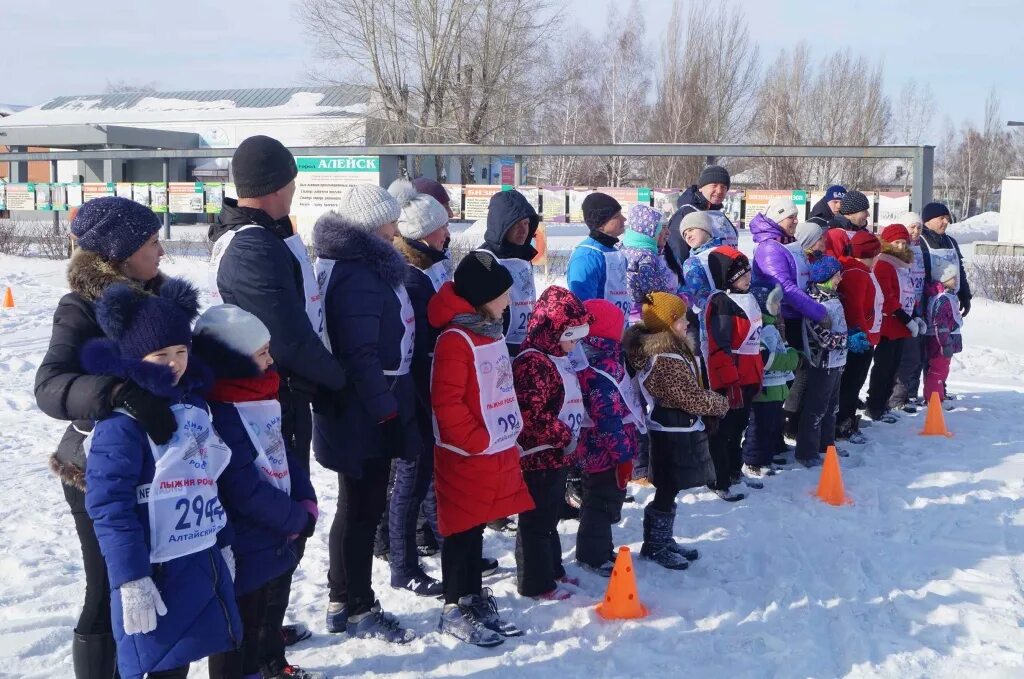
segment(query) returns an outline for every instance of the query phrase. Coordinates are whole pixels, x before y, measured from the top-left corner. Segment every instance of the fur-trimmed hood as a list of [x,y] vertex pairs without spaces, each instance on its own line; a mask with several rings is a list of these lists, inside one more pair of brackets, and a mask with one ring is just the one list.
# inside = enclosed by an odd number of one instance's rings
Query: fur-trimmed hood
[[395,248],[408,264],[420,270],[426,270],[435,264],[448,258],[445,252],[433,248],[421,242],[408,239],[402,236],[396,236],[393,242]]
[[672,353],[693,357],[696,353],[691,339],[680,339],[670,331],[652,332],[641,323],[631,326],[626,330],[623,340],[623,348],[630,373],[635,374],[642,370],[650,359],[659,354]]
[[177,384],[173,384],[173,372],[169,367],[122,356],[115,342],[109,339],[102,338],[88,341],[82,348],[81,359],[83,368],[90,374],[112,376],[130,380],[147,391],[161,397],[179,401],[187,394],[192,393],[202,394],[213,382],[213,371],[201,360],[190,353],[188,367]]
[[901,268],[906,268],[912,263],[914,258],[912,250],[909,247],[901,250],[895,248],[888,242],[882,241],[882,253],[878,258],[890,262],[894,267]]
[[163,274],[144,284],[129,278],[121,272],[117,266],[96,253],[79,248],[73,254],[67,269],[67,279],[70,289],[89,302],[96,302],[110,286],[117,283],[127,284],[146,292],[156,293],[165,279]]
[[390,287],[396,287],[405,281],[405,261],[392,244],[373,234],[346,224],[341,216],[331,213],[327,213],[319,218],[314,229],[313,240],[314,248],[318,257],[340,262],[353,261],[363,264],[371,269]]

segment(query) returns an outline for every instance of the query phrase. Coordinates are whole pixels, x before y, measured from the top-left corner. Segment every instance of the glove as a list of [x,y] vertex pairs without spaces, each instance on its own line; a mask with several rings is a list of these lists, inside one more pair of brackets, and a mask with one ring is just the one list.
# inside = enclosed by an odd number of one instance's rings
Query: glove
[[145,577],[124,583],[120,588],[124,630],[126,634],[142,634],[151,632],[157,628],[157,616],[167,615],[167,609],[155,584],[150,577]]
[[140,387],[132,381],[128,381],[114,392],[113,403],[115,408],[121,407],[130,414],[143,428],[152,441],[158,445],[165,445],[170,441],[178,426],[174,414],[170,409],[170,400],[156,396]]
[[619,463],[616,467],[616,477],[617,487],[621,490],[625,489],[629,480],[632,478],[633,466],[633,460],[629,460]]
[[971,309],[971,301],[969,298],[965,300],[961,300],[960,305],[961,316],[966,317],[969,313]]
[[221,548],[221,553],[229,572],[232,582],[235,580],[236,566],[232,548],[228,545]]
[[910,333],[913,338],[917,338],[920,333],[920,329],[916,318],[912,318],[905,324]]
[[403,428],[396,415],[383,421],[379,425],[381,432],[381,443],[384,453],[389,457],[404,457],[405,451],[405,433]]
[[770,315],[778,317],[784,295],[783,289],[780,285],[776,284],[767,297],[765,305],[766,309]]
[[926,335],[928,330],[926,321],[922,318],[915,318],[918,328],[918,332],[917,336],[922,337]]
[[733,385],[728,387],[725,395],[728,399],[729,403],[729,409],[732,410],[742,409],[744,404],[743,391],[739,385]]
[[866,353],[871,347],[871,345],[865,333],[861,331],[850,331],[848,335],[848,350],[856,354]]

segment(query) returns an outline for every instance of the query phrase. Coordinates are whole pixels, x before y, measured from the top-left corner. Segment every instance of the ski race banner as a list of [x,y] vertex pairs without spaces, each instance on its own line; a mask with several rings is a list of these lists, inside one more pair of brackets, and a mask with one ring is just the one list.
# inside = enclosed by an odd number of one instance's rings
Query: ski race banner
[[358,184],[380,184],[380,160],[378,156],[311,156],[296,158],[298,173],[296,180],[296,191],[292,206],[292,214],[298,231],[309,244],[311,240],[313,224],[320,215],[338,205],[345,189]]

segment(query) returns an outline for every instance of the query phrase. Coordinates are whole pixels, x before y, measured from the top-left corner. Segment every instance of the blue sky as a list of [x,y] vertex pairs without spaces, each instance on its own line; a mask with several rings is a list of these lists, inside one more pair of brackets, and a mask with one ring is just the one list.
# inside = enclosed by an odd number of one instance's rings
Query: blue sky
[[[40,0],[13,2],[0,0],[0,26],[4,27],[0,63],[0,103],[35,104],[57,95],[101,92],[107,81],[156,82],[162,90],[305,85],[315,61],[311,40],[304,36],[289,0],[175,0],[171,2],[114,0],[104,3]],[[812,0],[732,0],[732,6],[743,9],[765,60],[805,39],[816,55],[847,47],[872,59],[884,58],[889,92],[895,96],[909,77],[931,85],[939,105],[933,138],[947,116],[956,121],[981,118],[986,95],[994,85],[1000,92],[1003,118],[1024,119],[1024,76],[1020,70],[1024,0],[940,0],[816,2]],[[591,0],[569,0],[564,3],[569,25],[580,25],[598,33],[604,29],[605,4]],[[652,47],[660,42],[660,28],[670,12],[671,0],[644,0],[641,5]]]

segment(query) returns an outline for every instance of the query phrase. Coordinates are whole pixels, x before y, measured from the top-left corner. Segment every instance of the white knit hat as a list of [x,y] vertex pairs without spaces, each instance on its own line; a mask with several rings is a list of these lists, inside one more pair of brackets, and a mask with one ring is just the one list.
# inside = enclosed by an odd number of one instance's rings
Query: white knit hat
[[704,231],[712,236],[714,235],[710,218],[705,211],[694,211],[685,215],[681,221],[680,229],[681,233],[691,229],[696,229]]
[[333,210],[348,226],[367,231],[375,231],[385,224],[397,222],[401,213],[400,207],[397,200],[382,187],[372,184],[359,184],[353,186],[344,192],[337,206]]
[[223,304],[208,308],[199,318],[194,328],[194,335],[207,334],[221,341],[230,348],[243,355],[250,356],[270,342],[270,332],[258,317],[234,305]]
[[924,225],[921,216],[915,212],[909,211],[902,214],[895,222],[902,224],[908,228],[913,225]]
[[939,266],[933,266],[932,273],[932,280],[942,283],[948,280],[954,280],[958,278],[960,271],[958,266],[950,262],[944,262]]
[[396,179],[387,190],[399,203],[401,210],[398,220],[398,229],[402,236],[411,240],[420,240],[445,226],[449,220],[447,210],[432,196],[418,192],[413,183],[405,179]]
[[777,224],[788,217],[796,216],[798,212],[794,203],[790,198],[780,197],[773,197],[764,212],[765,217],[771,220]]

